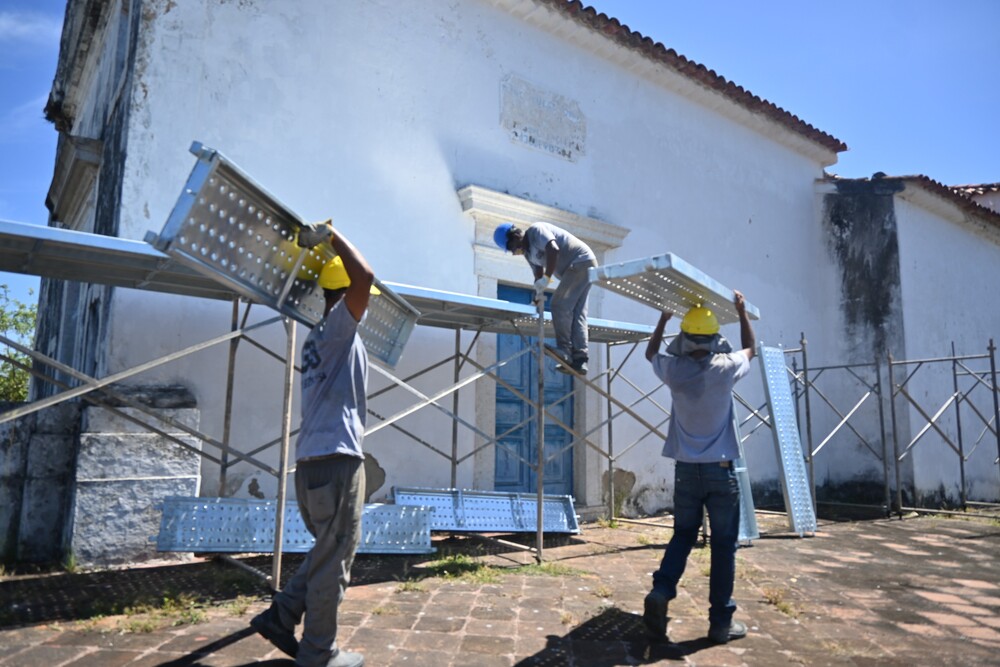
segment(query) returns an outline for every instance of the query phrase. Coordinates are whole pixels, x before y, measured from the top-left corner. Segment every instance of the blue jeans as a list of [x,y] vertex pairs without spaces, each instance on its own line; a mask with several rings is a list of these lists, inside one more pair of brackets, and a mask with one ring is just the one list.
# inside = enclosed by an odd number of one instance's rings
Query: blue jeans
[[711,565],[709,599],[709,621],[711,625],[728,625],[737,606],[732,598],[735,575],[735,556],[738,540],[740,515],[739,488],[735,470],[731,467],[723,467],[716,463],[691,463],[677,462],[675,470],[674,511],[674,531],[658,570],[653,575],[653,590],[662,594],[668,601],[677,597],[676,587],[685,569],[688,556],[696,541],[703,516],[703,507],[707,509],[710,527]]

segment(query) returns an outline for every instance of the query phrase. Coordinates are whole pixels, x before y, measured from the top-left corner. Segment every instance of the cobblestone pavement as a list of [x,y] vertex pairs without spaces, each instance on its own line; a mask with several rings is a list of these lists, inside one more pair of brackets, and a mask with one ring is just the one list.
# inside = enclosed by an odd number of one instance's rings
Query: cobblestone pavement
[[[693,551],[678,599],[669,604],[671,642],[653,643],[644,634],[640,617],[643,597],[670,533],[668,518],[614,526],[585,525],[580,536],[546,538],[543,567],[532,567],[532,554],[470,537],[435,539],[440,552],[432,556],[359,556],[352,585],[342,607],[340,644],[365,655],[367,666],[602,666],[668,664],[716,665],[1000,665],[1000,526],[996,521],[918,518],[822,524],[815,537],[802,538],[784,531],[784,516],[759,515],[762,537],[738,552],[737,616],[750,626],[748,637],[719,647],[706,641],[708,549]],[[291,661],[247,628],[247,621],[268,603],[257,583],[253,594],[205,594],[205,571],[217,583],[241,570],[231,565],[202,561],[101,573],[4,577],[0,582],[0,665],[23,667],[292,665]],[[107,603],[131,598],[142,582],[169,590],[158,613]],[[267,569],[270,559],[247,559]]]

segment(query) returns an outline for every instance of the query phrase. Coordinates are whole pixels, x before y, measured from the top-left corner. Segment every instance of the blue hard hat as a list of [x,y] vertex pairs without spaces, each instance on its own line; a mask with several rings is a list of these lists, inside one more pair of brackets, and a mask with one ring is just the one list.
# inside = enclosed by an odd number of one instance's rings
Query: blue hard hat
[[509,233],[515,226],[511,223],[503,223],[496,228],[494,232],[494,242],[503,250],[507,251],[507,238]]

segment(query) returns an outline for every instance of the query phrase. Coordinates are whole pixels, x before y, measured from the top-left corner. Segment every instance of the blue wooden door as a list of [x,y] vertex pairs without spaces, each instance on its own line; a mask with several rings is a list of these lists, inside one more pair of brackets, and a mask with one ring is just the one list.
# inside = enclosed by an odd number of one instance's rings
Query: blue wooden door
[[[537,462],[537,422],[531,406],[505,387],[498,383],[496,394],[496,432],[503,447],[496,447],[495,489],[499,491],[533,492],[537,491],[537,476],[530,466],[508,452],[505,447],[516,452],[527,461]],[[571,433],[546,419],[545,430],[545,450],[547,457],[563,450],[546,464],[544,472],[544,493],[569,495],[573,493]],[[573,427],[573,397],[567,396],[573,389],[573,377],[555,370],[556,363],[550,357],[546,357],[544,382],[545,406],[563,423]],[[499,369],[499,376],[533,402],[537,401],[538,387],[536,354],[528,353]],[[506,359],[526,347],[523,338],[515,335],[498,335],[497,346],[498,359]],[[518,303],[531,304],[532,290],[499,285],[497,298]],[[531,337],[527,345],[536,345],[537,338]]]

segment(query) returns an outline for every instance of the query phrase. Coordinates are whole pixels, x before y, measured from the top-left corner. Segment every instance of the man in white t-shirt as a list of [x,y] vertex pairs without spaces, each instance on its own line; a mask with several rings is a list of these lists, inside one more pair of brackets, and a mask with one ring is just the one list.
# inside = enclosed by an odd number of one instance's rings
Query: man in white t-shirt
[[563,361],[556,369],[565,372],[587,373],[589,360],[587,315],[590,286],[589,269],[597,265],[595,254],[585,243],[570,233],[554,225],[539,222],[531,225],[523,232],[511,223],[500,224],[494,231],[494,240],[499,247],[516,255],[523,255],[534,273],[535,301],[543,300],[547,288],[553,276],[560,280],[551,300],[550,307],[557,346],[556,353]]
[[[336,642],[338,609],[350,580],[350,571],[360,539],[365,487],[362,444],[365,429],[368,358],[357,330],[372,296],[381,293],[373,285],[374,273],[360,252],[328,222],[300,230],[297,243],[305,248],[328,241],[337,255],[322,268],[319,280],[325,299],[324,318],[309,332],[302,349],[301,393],[302,417],[296,447],[295,486],[303,522],[317,541],[299,568],[282,590],[274,596],[271,606],[249,622],[255,630],[304,667],[364,667],[363,655],[339,649]],[[301,643],[295,639],[294,629],[305,617]]]
[[707,510],[710,526],[711,563],[709,601],[709,641],[721,643],[746,636],[746,625],[733,619],[736,605],[732,598],[740,514],[739,487],[733,463],[739,456],[738,436],[734,424],[732,391],[735,383],[749,372],[749,362],[755,355],[755,337],[747,314],[743,295],[736,291],[734,302],[740,320],[742,349],[734,352],[726,339],[720,335],[717,318],[710,309],[700,306],[689,309],[681,324],[681,332],[667,348],[667,354],[659,353],[665,325],[673,313],[662,313],[647,347],[646,356],[651,362],[655,373],[671,390],[672,414],[662,455],[675,459],[674,531],[658,570],[653,575],[653,588],[644,601],[644,624],[655,638],[666,638],[667,605],[677,594],[677,586],[703,521],[703,510]]

